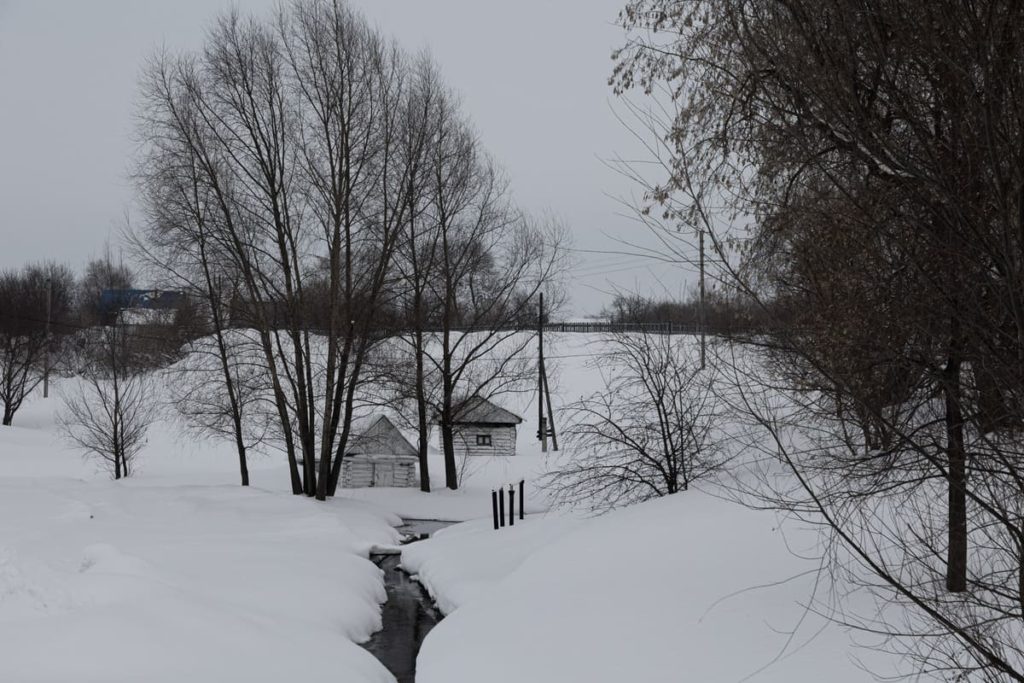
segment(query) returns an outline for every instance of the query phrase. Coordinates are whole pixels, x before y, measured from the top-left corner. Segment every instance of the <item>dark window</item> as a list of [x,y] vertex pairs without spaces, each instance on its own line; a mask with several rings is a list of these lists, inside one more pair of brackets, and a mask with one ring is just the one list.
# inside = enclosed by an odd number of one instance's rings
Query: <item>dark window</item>
[[490,434],[477,434],[476,437],[476,446],[492,446],[492,439]]

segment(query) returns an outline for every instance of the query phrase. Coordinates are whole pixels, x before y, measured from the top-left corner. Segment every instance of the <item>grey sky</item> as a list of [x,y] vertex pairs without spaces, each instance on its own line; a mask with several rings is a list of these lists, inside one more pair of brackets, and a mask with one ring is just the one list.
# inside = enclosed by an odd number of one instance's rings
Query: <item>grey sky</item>
[[[173,49],[197,47],[211,18],[228,3],[217,0],[0,0],[0,268],[51,257],[80,268],[89,257],[99,254],[108,235],[113,243],[131,210],[132,192],[126,176],[132,156],[132,111],[139,69],[146,56],[163,43]],[[644,239],[640,228],[622,216],[616,198],[636,190],[601,162],[617,154],[636,155],[636,145],[611,112],[612,94],[606,83],[611,68],[610,51],[622,38],[613,22],[623,0],[351,0],[378,25],[410,51],[429,47],[450,84],[460,92],[486,146],[508,171],[517,200],[527,211],[552,213],[570,225],[577,249],[622,250],[617,238]],[[597,312],[614,287],[679,296],[686,273],[674,267],[628,256],[579,253],[571,290],[575,312]],[[237,4],[250,11],[265,12],[273,0],[254,0]]]

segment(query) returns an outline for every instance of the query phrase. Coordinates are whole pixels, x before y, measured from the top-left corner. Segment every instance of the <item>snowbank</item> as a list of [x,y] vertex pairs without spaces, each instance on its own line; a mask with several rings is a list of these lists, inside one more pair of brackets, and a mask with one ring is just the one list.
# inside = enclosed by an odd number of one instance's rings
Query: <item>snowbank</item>
[[452,527],[431,539],[406,548],[402,564],[425,584],[448,615],[429,635],[418,658],[419,683],[530,681],[695,681],[701,683],[750,680],[794,683],[863,681],[870,677],[854,660],[868,653],[854,647],[848,632],[806,607],[823,608],[824,587],[816,586],[817,563],[799,550],[812,550],[814,533],[779,525],[775,514],[754,511],[693,491],[586,520],[553,515],[541,516],[496,532],[480,521]]
[[305,681],[393,682],[394,678],[359,644],[380,627],[380,603],[386,598],[380,570],[366,557],[372,545],[397,543],[396,518],[365,503],[340,499],[322,504],[284,492],[238,487],[230,458],[208,452],[183,455],[170,425],[160,425],[151,432],[138,478],[113,482],[60,442],[52,421],[56,400],[35,400],[17,415],[19,427],[0,429],[0,681],[35,682],[288,681],[299,671]]
[[0,681],[278,681],[290,679],[299,660],[308,680],[328,680],[377,681],[393,680],[380,664],[358,645],[380,626],[378,603],[385,599],[379,571],[365,556],[373,539],[394,541],[394,532],[384,518],[343,504],[323,506],[261,491],[219,487],[180,488],[0,478],[0,518],[7,520],[0,531]]
[[491,590],[495,584],[513,572],[531,555],[577,527],[580,520],[567,516],[530,516],[523,520],[516,520],[514,525],[495,531],[491,520],[480,520],[451,527],[436,532],[430,541],[417,543],[404,547],[401,565],[416,577],[428,590],[442,612],[447,615]]

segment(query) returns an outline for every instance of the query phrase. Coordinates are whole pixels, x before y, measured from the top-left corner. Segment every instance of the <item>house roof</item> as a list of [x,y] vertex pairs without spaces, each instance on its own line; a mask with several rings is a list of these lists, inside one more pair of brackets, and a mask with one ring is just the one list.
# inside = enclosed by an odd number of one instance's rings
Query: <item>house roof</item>
[[505,425],[516,425],[523,422],[521,417],[505,409],[482,397],[474,396],[465,400],[456,410],[455,424],[482,424]]
[[367,431],[382,419],[386,421],[390,427],[394,427],[393,422],[383,413],[378,412],[360,415],[353,415],[351,422],[350,431],[352,436],[363,434]]
[[368,442],[370,432],[379,422],[384,421],[383,430],[395,437],[413,454],[417,453],[417,449],[403,431],[397,428],[393,421],[385,413],[375,413],[352,418],[351,433],[349,447],[354,449],[364,447],[369,444],[373,444],[372,440]]

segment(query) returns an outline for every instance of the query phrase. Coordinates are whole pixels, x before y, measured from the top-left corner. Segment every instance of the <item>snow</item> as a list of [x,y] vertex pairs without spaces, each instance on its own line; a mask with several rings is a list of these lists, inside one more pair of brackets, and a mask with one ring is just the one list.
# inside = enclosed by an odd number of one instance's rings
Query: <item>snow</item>
[[407,519],[426,519],[458,522],[485,518],[489,524],[492,514],[491,491],[499,485],[507,489],[510,484],[517,485],[520,480],[526,480],[526,512],[531,513],[543,512],[550,507],[551,502],[545,492],[537,488],[536,484],[547,470],[548,464],[545,457],[526,455],[511,457],[494,457],[476,456],[469,458],[465,466],[460,489],[452,491],[445,488],[443,458],[435,452],[430,458],[431,492],[425,493],[416,488],[366,488],[345,490],[344,495],[348,498],[370,502]]
[[[536,387],[532,380],[523,390],[503,392],[492,399],[494,403],[522,417],[524,421],[518,426],[517,453],[514,457],[490,457],[476,456],[459,460],[460,487],[457,491],[445,490],[444,467],[437,428],[431,431],[430,456],[431,494],[426,494],[414,489],[373,488],[345,490],[345,496],[373,502],[405,518],[463,521],[479,519],[491,520],[491,490],[526,480],[526,509],[528,513],[544,512],[552,506],[552,501],[540,486],[543,476],[556,466],[565,451],[544,453],[537,438],[538,422]],[[595,366],[605,345],[602,334],[545,333],[545,350],[553,410],[557,416],[563,407],[602,388],[601,373]],[[530,354],[534,351],[536,342],[529,343],[527,333],[519,333],[506,338],[503,348],[525,347]]]
[[[359,645],[380,627],[380,603],[386,598],[380,570],[366,558],[373,544],[396,544],[398,518],[365,503],[340,498],[323,505],[285,491],[237,486],[231,458],[191,453],[173,440],[173,425],[159,425],[151,435],[139,477],[113,483],[57,440],[51,416],[56,400],[36,400],[16,417],[20,427],[0,428],[0,650],[0,681],[278,681],[291,679],[299,669],[308,681],[393,682],[385,668]],[[254,481],[284,478],[276,463],[271,471],[256,466]]]
[[[527,391],[503,396],[495,401],[524,417],[515,458],[471,458],[460,465],[460,490],[444,490],[443,464],[436,442],[430,451],[433,494],[411,489],[350,489],[325,504],[290,494],[284,456],[272,451],[250,457],[251,488],[238,487],[237,460],[231,443],[189,440],[172,418],[154,424],[133,480],[114,482],[58,439],[53,414],[60,401],[33,398],[16,417],[17,426],[0,432],[0,681],[282,681],[301,673],[305,680],[393,681],[385,668],[360,646],[381,624],[379,603],[386,598],[381,572],[366,558],[371,549],[397,545],[399,517],[463,522],[403,549],[402,564],[421,579],[447,616],[428,636],[420,652],[417,681],[455,683],[482,681],[766,681],[843,683],[868,679],[859,659],[875,673],[890,673],[889,663],[858,647],[853,634],[826,619],[834,595],[855,601],[844,586],[818,584],[817,533],[769,512],[754,511],[695,490],[592,518],[557,508],[538,486],[544,474],[570,453],[540,453],[535,396]],[[554,410],[600,388],[599,335],[546,335]],[[491,529],[491,490],[526,480],[527,519],[498,531]]]
[[754,511],[698,491],[690,491],[587,520],[560,514],[539,515],[497,531],[478,521],[450,527],[431,539],[405,548],[402,564],[422,581],[448,616],[427,636],[419,655],[417,680],[421,683],[461,681],[671,681],[783,681],[791,683],[862,681],[869,677],[858,660],[865,657],[876,672],[887,664],[856,648],[850,633],[815,612],[826,608],[823,585],[817,584],[816,534],[784,522],[771,512]]

